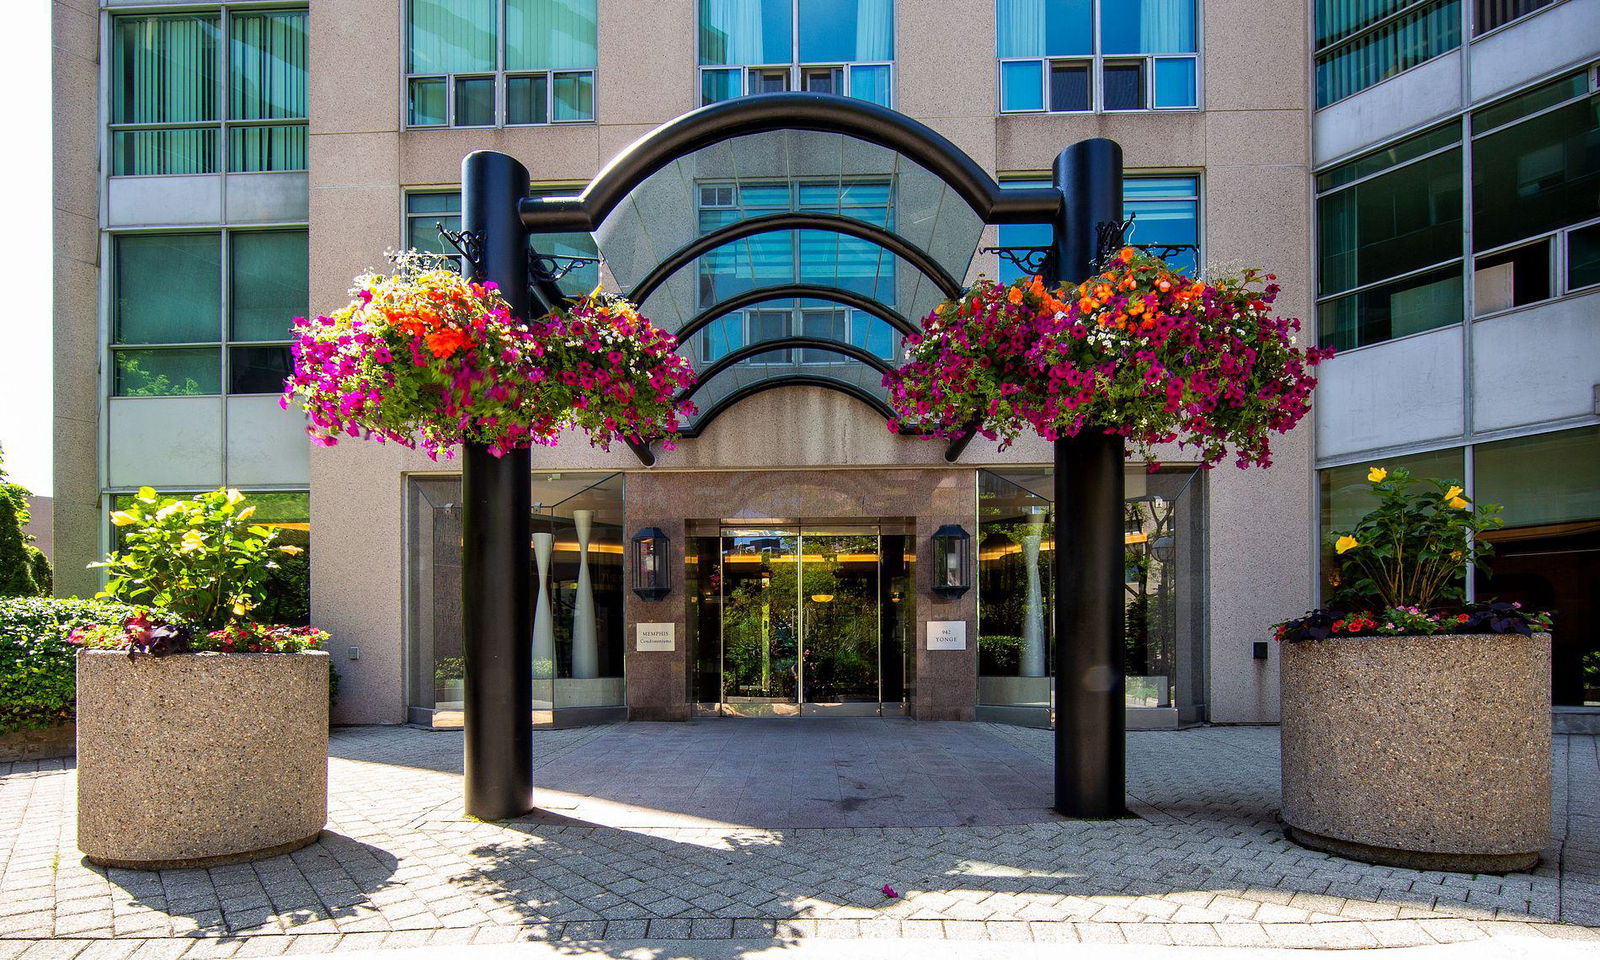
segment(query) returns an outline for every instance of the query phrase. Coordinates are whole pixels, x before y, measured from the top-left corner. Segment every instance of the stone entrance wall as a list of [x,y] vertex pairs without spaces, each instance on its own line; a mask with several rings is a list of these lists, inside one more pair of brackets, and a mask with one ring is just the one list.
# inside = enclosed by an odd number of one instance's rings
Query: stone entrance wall
[[[688,472],[654,472],[630,474],[625,485],[625,529],[628,535],[648,525],[661,528],[670,537],[674,592],[656,603],[642,600],[629,589],[625,599],[627,700],[632,720],[683,720],[689,717],[688,689],[687,610],[683,591],[686,520],[859,519],[865,522],[887,517],[915,517],[917,610],[915,681],[910,706],[911,716],[927,720],[972,720],[975,715],[977,590],[953,601],[937,597],[929,589],[932,564],[930,537],[942,524],[957,523],[976,536],[976,478],[973,468],[915,468]],[[965,651],[927,651],[927,621],[966,621],[968,643]],[[673,651],[638,651],[634,624],[642,622],[674,623],[677,640]]]

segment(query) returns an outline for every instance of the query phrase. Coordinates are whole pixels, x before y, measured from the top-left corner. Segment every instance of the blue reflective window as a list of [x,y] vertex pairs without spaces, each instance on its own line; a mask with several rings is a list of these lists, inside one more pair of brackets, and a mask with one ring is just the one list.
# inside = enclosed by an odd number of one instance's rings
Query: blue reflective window
[[1093,20],[1093,0],[996,0],[997,54],[1001,58],[1072,56],[1092,54]]
[[[1200,236],[1198,178],[1186,176],[1163,177],[1126,177],[1124,183],[1124,214],[1136,216],[1130,241],[1137,244],[1178,245],[1189,248],[1167,258],[1172,267],[1194,274],[1198,268],[1197,250]],[[1000,225],[998,232],[998,244],[1003,247],[1046,247],[1053,241],[1051,227],[1041,224]],[[1009,283],[1024,276],[1021,269],[1001,257],[997,273],[1001,282]],[[1001,185],[1008,188],[1049,186],[1049,180],[1007,180]]]
[[790,0],[699,0],[700,41],[699,62],[703,65],[751,65],[788,63],[792,61],[792,10]]
[[705,327],[700,334],[702,359],[708,362],[713,361],[744,346],[743,316],[737,314],[717,318]]
[[737,69],[727,69],[719,70],[709,69],[701,71],[701,103],[704,105],[737,97],[742,94],[742,72]]
[[1196,51],[1195,8],[1194,0],[1101,0],[1100,30],[1103,54],[1191,53]]
[[884,106],[889,106],[891,102],[891,68],[887,65],[858,65],[850,67],[850,81],[849,92],[851,96]]
[[888,361],[894,359],[896,333],[895,329],[881,319],[861,311],[852,311],[850,343]]
[[1044,106],[1043,81],[1043,61],[1019,61],[1001,63],[1001,109],[1005,111],[1033,111],[1042,110]]
[[804,0],[798,4],[798,21],[800,61],[806,63],[841,63],[883,61],[893,57],[893,27],[892,0]]
[[1197,105],[1195,60],[1187,58],[1157,58],[1155,62],[1155,91],[1154,106],[1158,108],[1177,107],[1191,107]]

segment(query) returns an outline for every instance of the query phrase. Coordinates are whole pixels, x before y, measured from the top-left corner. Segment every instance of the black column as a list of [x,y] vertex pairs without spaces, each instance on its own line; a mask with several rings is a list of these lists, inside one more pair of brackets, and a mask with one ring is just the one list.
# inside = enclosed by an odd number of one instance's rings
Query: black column
[[[495,458],[482,443],[467,443],[463,455],[462,647],[465,661],[464,754],[465,806],[467,814],[487,820],[518,817],[532,808],[531,665],[531,458],[526,448]],[[520,162],[504,154],[478,150],[463,160],[463,230],[477,237],[479,249],[476,278],[497,283],[514,316],[526,318],[530,304],[526,238],[518,213],[518,202],[528,194],[529,174]]]
[[[1054,445],[1055,685],[1055,809],[1078,818],[1113,818],[1125,815],[1124,615],[1123,438],[1090,428],[1075,437],[1058,439]],[[1054,184],[1064,192],[1063,212],[1054,229],[1056,267],[1060,281],[1077,284],[1094,272],[1101,223],[1121,224],[1123,203],[1121,148],[1115,141],[1096,138],[1074,143],[1059,155],[1054,166]]]

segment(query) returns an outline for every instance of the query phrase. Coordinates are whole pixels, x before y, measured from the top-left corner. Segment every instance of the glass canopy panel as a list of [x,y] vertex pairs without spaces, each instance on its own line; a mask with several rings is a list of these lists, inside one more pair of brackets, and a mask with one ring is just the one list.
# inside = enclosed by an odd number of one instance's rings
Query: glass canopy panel
[[[959,282],[966,275],[984,228],[979,216],[938,177],[895,151],[839,134],[804,131],[776,131],[729,139],[675,161],[648,178],[615,209],[594,235],[616,288],[629,293],[665,258],[700,237],[742,220],[790,211],[849,217],[888,230],[924,252]],[[755,235],[721,244],[680,268],[639,306],[662,329],[681,331],[705,311],[733,298],[778,286],[804,284],[841,288],[886,306],[915,324],[944,297],[937,284],[908,262],[868,240],[824,230],[788,230]],[[849,305],[790,296],[746,305],[689,334],[682,349],[700,371],[743,346],[784,337],[818,338],[857,348],[897,365],[902,335],[882,320]],[[782,377],[830,378],[884,397],[880,372],[857,359],[812,348],[793,348],[747,357],[706,385],[693,397],[702,411],[738,388]]]

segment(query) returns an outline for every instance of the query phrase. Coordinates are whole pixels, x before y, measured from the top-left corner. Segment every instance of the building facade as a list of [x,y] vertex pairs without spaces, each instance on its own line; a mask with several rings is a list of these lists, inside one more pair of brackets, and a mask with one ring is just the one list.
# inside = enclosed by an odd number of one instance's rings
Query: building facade
[[[1037,184],[1065,145],[1100,135],[1123,145],[1134,242],[1169,245],[1186,264],[1265,263],[1282,279],[1285,312],[1314,315],[1312,15],[1303,4],[1208,0],[839,0],[667,0],[325,0],[207,4],[56,0],[56,553],[60,593],[92,592],[90,562],[112,542],[105,512],[142,484],[170,493],[237,485],[309,550],[309,618],[333,633],[341,722],[452,725],[460,718],[459,468],[403,449],[352,442],[312,449],[300,419],[276,406],[290,316],[341,305],[351,280],[396,247],[440,248],[436,225],[458,224],[460,160],[473,149],[500,149],[526,164],[545,195],[568,194],[649,129],[712,100],[783,89],[835,93],[885,104],[933,127],[1006,184]],[[813,295],[747,300],[766,285],[813,284],[854,292],[916,322],[940,297],[913,269],[865,241],[806,230],[745,240],[696,258],[641,305],[662,326],[681,330],[743,295],[743,305],[696,327],[683,346],[706,378],[688,437],[647,469],[628,449],[595,450],[578,437],[534,453],[536,719],[556,723],[726,715],[875,715],[1049,723],[1050,447],[1034,440],[1001,452],[979,440],[949,464],[943,444],[887,432],[873,366],[840,364],[838,347],[889,366],[899,360],[902,332],[871,310]],[[1278,442],[1272,471],[1201,470],[1180,450],[1128,469],[1127,542],[1129,724],[1276,721],[1277,665],[1269,625],[1311,607],[1317,587],[1314,431],[1309,423]],[[833,135],[767,134],[683,160],[639,189],[595,235],[556,236],[540,254],[602,257],[567,274],[568,289],[630,289],[665,253],[724,224],[777,211],[811,211],[862,220],[911,238],[960,280],[1019,270],[986,248],[1037,245],[1038,227],[984,228],[906,158]],[[637,597],[626,572],[634,535],[653,527],[668,537],[673,589],[664,600]],[[932,591],[932,536],[949,525],[972,537],[972,590],[953,598]],[[928,643],[956,623],[966,642]]]
[[1504,599],[1555,611],[1553,698],[1559,709],[1600,704],[1600,312],[1600,3],[1478,0],[1357,4],[1325,0],[1317,5],[1316,108],[1313,119],[1317,323],[1320,339],[1341,352],[1323,368],[1317,398],[1315,455],[1322,527],[1342,527],[1365,508],[1364,477],[1370,465],[1403,466],[1418,474],[1459,480],[1476,501],[1503,505],[1504,528],[1488,535],[1496,556],[1467,586],[1479,600]]

